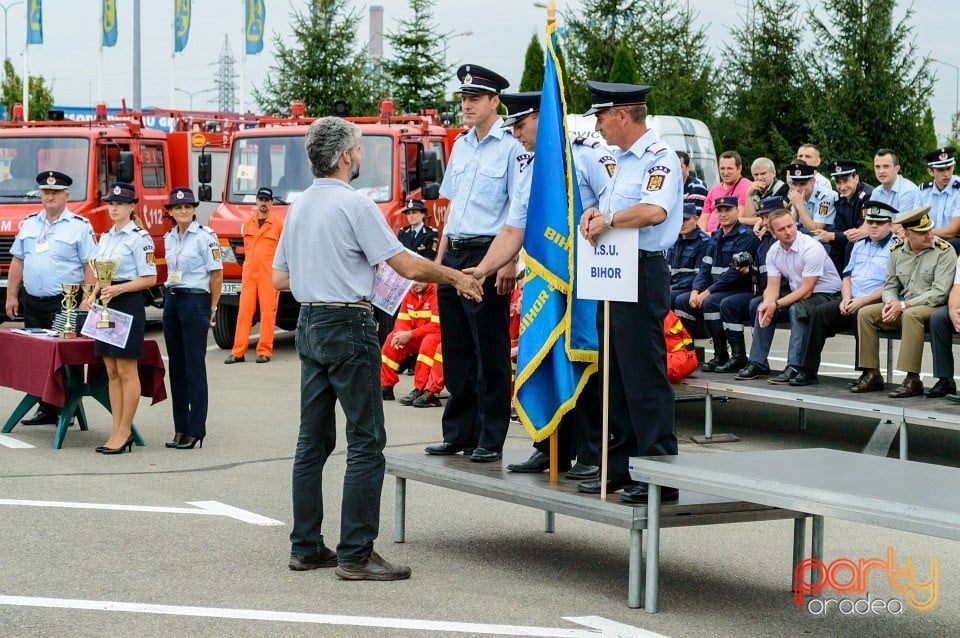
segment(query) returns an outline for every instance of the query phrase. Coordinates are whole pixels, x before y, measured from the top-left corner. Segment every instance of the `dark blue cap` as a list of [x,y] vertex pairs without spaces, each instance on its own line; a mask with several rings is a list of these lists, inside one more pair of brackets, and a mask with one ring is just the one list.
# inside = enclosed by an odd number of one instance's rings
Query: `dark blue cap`
[[786,166],[786,174],[790,181],[796,182],[801,181],[805,181],[813,179],[815,172],[815,167],[805,164],[795,162]]
[[765,215],[781,209],[789,210],[789,201],[785,198],[781,196],[771,196],[761,200],[755,211],[756,215]]
[[832,178],[841,177],[854,174],[859,167],[859,163],[853,160],[845,159],[833,160],[828,165],[828,170]]
[[525,117],[540,110],[541,91],[519,93],[501,94],[500,99],[508,111],[508,117],[503,121],[502,127],[510,126]]
[[491,70],[476,64],[466,64],[459,67],[457,71],[457,77],[461,83],[460,93],[495,95],[509,87],[509,82],[502,76]]
[[267,199],[272,201],[274,196],[271,188],[265,187],[260,187],[256,194],[256,199]]
[[924,158],[929,168],[947,168],[954,165],[956,149],[953,147],[943,147],[925,154]]
[[165,208],[170,208],[174,206],[186,204],[187,205],[197,206],[198,202],[192,190],[187,187],[176,187],[170,193]]
[[688,219],[700,215],[700,211],[698,209],[694,204],[690,202],[683,203],[683,218]]
[[63,173],[57,171],[49,170],[37,174],[36,182],[41,190],[67,190],[73,181],[70,177]]
[[646,95],[653,89],[649,86],[618,83],[601,82],[588,80],[587,86],[591,99],[591,108],[583,115],[592,115],[598,112],[617,106],[628,106],[644,104]]
[[861,210],[865,220],[870,221],[890,221],[895,217],[899,215],[899,211],[892,206],[884,202],[868,200],[863,203]]
[[408,200],[404,209],[404,213],[411,212],[420,212],[425,213],[427,209],[422,199],[412,199]]
[[737,208],[739,205],[739,199],[735,196],[722,196],[716,198],[714,202],[714,208],[716,209],[724,207],[727,208]]
[[106,202],[117,202],[134,203],[138,202],[134,186],[132,184],[121,182],[114,182],[111,186],[106,197],[102,200]]

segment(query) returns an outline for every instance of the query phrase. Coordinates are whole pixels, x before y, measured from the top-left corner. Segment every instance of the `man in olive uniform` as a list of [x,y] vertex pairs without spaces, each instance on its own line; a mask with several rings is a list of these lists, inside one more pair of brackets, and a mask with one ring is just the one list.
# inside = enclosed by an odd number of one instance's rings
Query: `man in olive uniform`
[[420,256],[431,260],[435,259],[439,242],[439,237],[436,229],[424,223],[427,209],[422,199],[409,199],[404,210],[408,224],[398,232],[398,238],[403,246]]
[[898,242],[891,249],[882,296],[883,303],[862,308],[858,316],[859,362],[864,371],[858,382],[850,390],[855,393],[883,390],[884,380],[879,368],[879,330],[901,330],[901,341],[897,369],[907,372],[906,378],[889,396],[893,398],[905,398],[924,394],[924,388],[919,376],[924,340],[924,330],[935,308],[945,303],[956,272],[956,254],[948,242],[933,235],[934,222],[928,214],[932,208],[928,205],[913,210],[894,219],[894,223],[902,225],[906,234],[905,242]]

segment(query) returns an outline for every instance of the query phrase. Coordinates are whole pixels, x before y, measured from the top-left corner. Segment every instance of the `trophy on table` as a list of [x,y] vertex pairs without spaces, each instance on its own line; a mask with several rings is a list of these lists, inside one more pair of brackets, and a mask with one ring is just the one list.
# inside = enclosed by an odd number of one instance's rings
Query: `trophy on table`
[[[94,271],[101,290],[111,284],[117,267],[117,263],[111,260],[105,261],[93,260],[91,265]],[[116,325],[111,320],[107,308],[110,299],[103,299],[101,294],[102,310],[100,315],[100,319],[96,324],[97,329],[112,328]]]
[[77,283],[63,283],[62,288],[64,293],[62,298],[61,305],[64,311],[65,318],[64,325],[61,335],[62,338],[76,338],[77,334],[73,320],[73,312],[77,305],[77,293],[80,291],[81,285]]

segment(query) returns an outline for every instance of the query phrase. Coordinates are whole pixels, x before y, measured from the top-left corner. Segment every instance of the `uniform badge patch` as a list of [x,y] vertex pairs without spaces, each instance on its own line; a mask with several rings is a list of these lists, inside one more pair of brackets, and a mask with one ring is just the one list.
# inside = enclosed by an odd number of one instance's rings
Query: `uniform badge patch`
[[646,185],[645,190],[652,192],[658,191],[662,189],[665,175],[661,174],[657,174],[655,175],[650,175]]
[[218,248],[212,248],[211,251],[212,256],[215,261],[219,261],[221,260],[220,249]]
[[146,262],[149,264],[154,265],[155,263],[155,257],[153,252],[151,251],[152,252],[148,252],[145,254]]
[[516,157],[519,164],[519,168],[520,172],[522,172],[531,165],[534,157],[534,155],[529,153],[525,153]]
[[615,171],[616,165],[615,159],[611,155],[606,155],[597,160],[602,164],[612,178]]
[[825,216],[828,214],[829,210],[829,205],[825,203],[820,203],[818,209],[818,215],[821,216]]

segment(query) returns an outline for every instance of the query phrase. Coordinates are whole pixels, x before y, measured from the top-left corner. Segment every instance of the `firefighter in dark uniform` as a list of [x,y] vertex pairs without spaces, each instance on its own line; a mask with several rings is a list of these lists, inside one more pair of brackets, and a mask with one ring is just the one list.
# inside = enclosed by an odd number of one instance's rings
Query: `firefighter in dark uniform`
[[409,224],[398,231],[398,238],[403,246],[422,257],[431,260],[435,259],[439,242],[438,230],[424,223],[427,209],[422,199],[409,199],[404,210]]
[[828,248],[831,258],[839,272],[843,272],[853,243],[867,236],[864,228],[863,205],[870,197],[874,187],[862,182],[857,172],[859,164],[853,160],[841,159],[828,163],[828,170],[836,185],[838,196],[834,203],[835,215],[832,227],[823,233],[828,243]]
[[670,271],[671,308],[675,308],[675,302],[677,297],[692,290],[694,280],[699,270],[702,259],[709,249],[710,237],[700,229],[697,224],[700,213],[693,202],[685,202],[683,210],[683,224],[676,242],[667,252],[667,260]]
[[[644,98],[652,87],[624,84],[587,81],[592,105],[587,115],[596,114],[596,128],[609,144],[621,148],[612,180],[601,195],[600,206],[583,211],[579,232],[594,245],[609,228],[637,229],[638,302],[609,302],[611,348],[600,357],[609,357],[609,413],[610,433],[608,482],[605,486],[599,479],[579,482],[577,490],[591,494],[624,488],[622,499],[629,503],[646,503],[648,486],[631,480],[628,470],[629,456],[675,455],[678,451],[674,422],[674,394],[666,372],[666,347],[662,324],[670,308],[669,269],[663,254],[675,243],[683,220],[683,181],[679,157],[646,126],[647,107]],[[674,500],[679,496],[676,489],[662,488],[661,499]],[[603,330],[604,314],[601,310],[597,318],[598,331]]]

